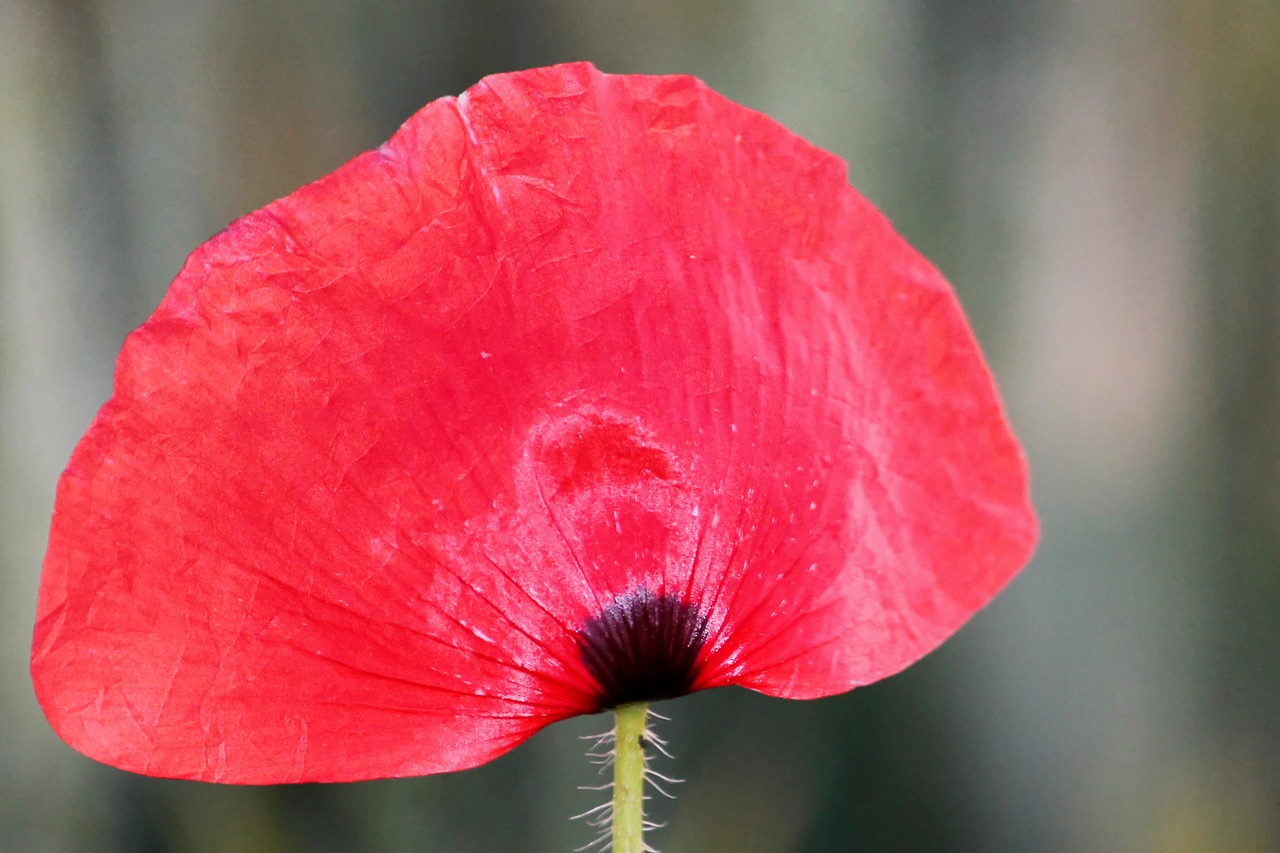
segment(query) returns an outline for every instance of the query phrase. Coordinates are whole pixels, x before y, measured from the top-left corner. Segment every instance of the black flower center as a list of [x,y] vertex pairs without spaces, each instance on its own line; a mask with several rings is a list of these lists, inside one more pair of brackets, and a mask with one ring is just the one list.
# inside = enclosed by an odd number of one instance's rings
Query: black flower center
[[705,640],[706,620],[695,606],[669,594],[658,595],[642,586],[618,597],[599,614],[586,622],[579,631],[578,644],[585,666],[600,686],[598,708],[602,710],[633,702],[672,698],[689,693],[695,679],[698,654]]

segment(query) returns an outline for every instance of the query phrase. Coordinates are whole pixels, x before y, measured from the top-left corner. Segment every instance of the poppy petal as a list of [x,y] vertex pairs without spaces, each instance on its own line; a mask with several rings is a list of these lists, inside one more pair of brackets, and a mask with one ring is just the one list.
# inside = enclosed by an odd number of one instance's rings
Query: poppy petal
[[979,351],[948,285],[846,181],[842,162],[686,77],[609,76],[581,63],[487,78],[462,96],[430,103],[382,147],[232,225],[193,253],[154,315],[125,341],[114,390],[61,478],[39,596],[32,668],[38,698],[56,731],[75,748],[113,765],[148,774],[242,783],[349,780],[459,770],[494,758],[552,722],[654,690],[664,695],[734,683],[793,699],[837,693],[895,672],[935,647],[998,591],[1027,559],[1037,537],[1024,464]]

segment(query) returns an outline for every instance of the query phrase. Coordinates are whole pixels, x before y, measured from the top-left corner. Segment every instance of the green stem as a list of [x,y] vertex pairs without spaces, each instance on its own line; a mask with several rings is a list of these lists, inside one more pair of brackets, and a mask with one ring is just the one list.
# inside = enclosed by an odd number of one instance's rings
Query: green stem
[[646,722],[647,702],[619,706],[615,710],[614,779],[612,813],[612,853],[640,853],[644,850],[643,831],[643,795],[645,760],[643,736]]

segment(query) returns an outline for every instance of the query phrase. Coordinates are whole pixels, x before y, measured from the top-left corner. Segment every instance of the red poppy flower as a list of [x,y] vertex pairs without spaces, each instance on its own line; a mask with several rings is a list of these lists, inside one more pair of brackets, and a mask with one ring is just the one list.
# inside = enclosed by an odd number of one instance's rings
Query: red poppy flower
[[553,721],[622,704],[732,684],[787,698],[835,694],[895,673],[937,646],[1006,583],[1027,558],[1036,536],[1025,467],[976,344],[948,285],[847,182],[842,162],[687,77],[608,76],[583,63],[490,77],[460,97],[430,103],[382,147],[232,225],[193,253],[155,314],[125,342],[114,390],[61,477],[39,599],[32,665],[37,696],[55,729],[70,745],[103,762],[147,774],[241,783],[359,779],[457,770],[491,760]]

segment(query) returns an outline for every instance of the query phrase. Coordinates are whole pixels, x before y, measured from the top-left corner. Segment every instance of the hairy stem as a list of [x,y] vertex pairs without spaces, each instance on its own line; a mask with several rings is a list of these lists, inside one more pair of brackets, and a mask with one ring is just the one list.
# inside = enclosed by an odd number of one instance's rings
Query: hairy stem
[[642,853],[645,849],[643,838],[644,823],[643,812],[643,793],[645,764],[644,739],[648,703],[641,702],[619,706],[615,710],[615,748],[612,814],[612,853]]

